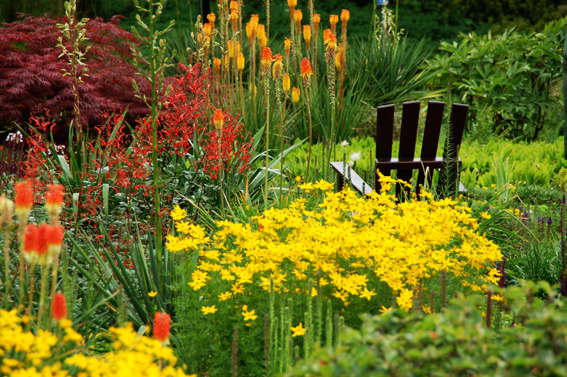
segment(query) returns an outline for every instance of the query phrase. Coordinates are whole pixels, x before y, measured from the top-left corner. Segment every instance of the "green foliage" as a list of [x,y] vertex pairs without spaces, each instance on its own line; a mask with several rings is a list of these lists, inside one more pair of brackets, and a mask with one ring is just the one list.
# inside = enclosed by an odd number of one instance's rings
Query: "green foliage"
[[351,45],[354,51],[350,56],[354,61],[354,69],[349,70],[350,74],[359,74],[364,94],[364,100],[374,106],[378,106],[390,103],[424,99],[439,96],[440,92],[427,89],[426,85],[436,73],[435,69],[424,69],[425,62],[428,54],[423,41],[416,43],[403,35],[400,40],[390,38],[379,41],[374,37],[370,43],[359,41]]
[[548,118],[548,112],[560,99],[559,95],[552,94],[551,86],[561,77],[561,33],[567,23],[567,18],[547,24],[542,32],[526,34],[512,30],[506,31],[501,35],[494,36],[490,33],[481,37],[473,33],[468,35],[462,34],[460,43],[442,43],[440,49],[448,54],[435,56],[430,62],[430,69],[440,70],[435,82],[440,88],[447,88],[454,102],[470,103],[470,120],[474,124],[482,119],[482,113],[487,112],[492,114],[491,118],[482,120],[489,122],[490,126],[484,126],[494,133],[504,135],[509,138],[527,140],[535,140],[544,127],[550,125],[556,126],[557,120]]
[[471,188],[476,186],[500,188],[498,184],[498,164],[504,164],[504,174],[509,176],[510,184],[535,185],[548,189],[556,186],[561,177],[559,173],[567,169],[567,161],[562,159],[563,149],[563,142],[561,138],[552,144],[542,142],[524,143],[515,143],[511,141],[493,139],[483,145],[478,142],[463,142],[460,155],[463,162],[461,174],[461,180],[465,186]]
[[[441,313],[424,316],[420,313],[408,314],[400,310],[390,311],[381,316],[364,316],[364,323],[361,330],[347,330],[341,334],[341,345],[335,349],[327,348],[319,352],[315,358],[296,367],[288,376],[348,376],[352,377],[373,376],[487,376],[555,376],[567,374],[567,356],[564,351],[567,341],[567,319],[564,300],[556,298],[548,283],[529,283],[521,287],[505,289],[504,295],[507,301],[504,308],[511,314],[502,316],[498,323],[507,324],[496,331],[487,327],[480,308],[487,299],[481,296],[462,297],[452,300],[449,308]],[[549,297],[548,301],[536,299],[532,293],[542,291]],[[504,314],[494,309],[498,316]]]

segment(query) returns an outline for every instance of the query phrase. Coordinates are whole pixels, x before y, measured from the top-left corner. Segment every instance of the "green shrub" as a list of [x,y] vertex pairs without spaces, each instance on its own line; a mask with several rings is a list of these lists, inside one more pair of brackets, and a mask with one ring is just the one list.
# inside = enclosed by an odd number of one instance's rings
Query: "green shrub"
[[[462,33],[460,43],[442,43],[440,49],[448,54],[435,56],[430,62],[429,69],[441,69],[434,83],[441,88],[447,88],[453,101],[471,104],[469,119],[474,124],[481,121],[490,123],[481,125],[494,133],[503,135],[512,139],[535,140],[540,132],[547,126],[557,127],[561,120],[549,118],[549,112],[562,98],[551,88],[561,76],[561,62],[562,44],[560,35],[567,24],[567,18],[548,23],[541,32],[523,33],[511,30],[497,36],[487,35],[479,36],[473,33],[466,35]],[[486,119],[485,113],[493,114]]]
[[[553,291],[547,283],[534,284],[530,283],[522,287],[506,288],[504,295],[506,299],[505,309],[509,310],[511,314],[503,315],[495,308],[499,305],[494,305],[499,330],[487,328],[482,306],[486,300],[483,296],[462,297],[452,300],[449,309],[441,313],[424,316],[420,314],[407,314],[401,310],[391,311],[381,316],[365,316],[361,331],[347,329],[341,335],[341,345],[335,349],[327,348],[322,350],[312,359],[297,366],[288,376],[347,376],[351,377],[374,376],[562,376],[567,375],[567,355],[564,351],[567,344],[567,317],[565,313],[565,301],[554,298]],[[532,292],[544,291],[549,297],[548,302],[533,297]]]

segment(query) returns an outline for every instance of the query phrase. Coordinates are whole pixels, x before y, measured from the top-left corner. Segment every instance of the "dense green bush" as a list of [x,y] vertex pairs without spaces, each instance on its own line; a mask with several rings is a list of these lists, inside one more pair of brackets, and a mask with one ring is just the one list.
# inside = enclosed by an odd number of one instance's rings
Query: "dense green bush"
[[561,100],[559,93],[552,88],[561,77],[562,32],[567,24],[567,18],[547,24],[542,32],[528,34],[511,30],[497,36],[489,35],[479,36],[473,33],[466,35],[462,33],[460,43],[442,43],[440,49],[448,54],[435,56],[430,62],[430,68],[440,70],[434,83],[441,88],[446,88],[454,101],[471,104],[470,115],[471,128],[484,137],[492,133],[525,140],[535,140],[544,127],[556,127],[562,119],[550,119],[549,110]]
[[[420,313],[407,315],[403,310],[390,311],[381,316],[365,316],[361,331],[347,329],[341,335],[341,347],[322,349],[316,357],[296,367],[288,376],[348,376],[353,377],[374,376],[567,376],[567,355],[564,351],[567,341],[567,319],[564,300],[554,298],[554,292],[547,283],[534,284],[530,283],[522,288],[508,288],[504,294],[506,301],[505,308],[510,314],[499,312],[494,304],[495,329],[487,328],[482,307],[486,300],[483,296],[460,297],[451,301],[450,308],[441,313],[424,316]],[[533,293],[543,292],[550,298],[546,301],[534,298]]]

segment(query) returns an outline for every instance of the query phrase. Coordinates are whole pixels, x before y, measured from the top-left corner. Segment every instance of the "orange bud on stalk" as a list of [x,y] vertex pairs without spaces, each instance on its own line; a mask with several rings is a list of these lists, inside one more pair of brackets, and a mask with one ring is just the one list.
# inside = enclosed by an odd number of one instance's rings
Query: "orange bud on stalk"
[[350,18],[350,12],[348,10],[344,9],[343,9],[340,16],[341,20],[343,23],[348,22],[348,21]]
[[303,28],[303,36],[306,43],[309,49],[311,37],[311,29],[310,25],[304,25]]
[[65,296],[60,292],[57,292],[54,297],[53,300],[51,313],[54,320],[58,322],[64,319],[66,319],[67,315],[67,308]]
[[292,90],[292,101],[295,105],[296,104],[299,102],[300,96],[300,92],[299,88],[295,87]]
[[283,74],[282,81],[282,87],[285,94],[286,94],[289,92],[290,88],[290,75],[286,73],[287,74]]
[[303,58],[301,65],[301,76],[303,79],[305,86],[309,86],[309,80],[313,73],[312,70],[311,65],[308,59],[307,58]]
[[273,63],[273,74],[274,80],[277,80],[281,77],[283,69],[283,59],[280,53],[273,56],[274,65]]
[[156,312],[154,318],[154,323],[153,334],[155,339],[162,342],[166,342],[169,338],[171,325],[171,319],[169,315],[165,313]]
[[302,10],[298,9],[294,11],[294,18],[296,22],[297,26],[297,30],[299,34],[301,31],[301,22],[303,18]]
[[272,62],[272,53],[271,48],[267,47],[263,47],[261,57],[261,65],[262,71],[264,75],[269,74]]
[[214,112],[214,114],[212,120],[214,124],[216,129],[221,129],[224,123],[224,119],[225,117],[224,112],[220,109],[216,109]]
[[58,217],[62,210],[62,205],[64,197],[64,186],[59,184],[55,185],[47,185],[48,189],[46,196],[46,202],[45,207],[48,212],[53,219]]
[[15,184],[15,190],[16,194],[14,202],[15,206],[15,213],[19,218],[21,222],[27,222],[27,217],[34,203],[33,192],[33,186],[31,181],[27,180]]
[[330,15],[330,19],[331,29],[333,34],[336,34],[336,24],[338,23],[338,19],[339,19],[337,15]]
[[284,42],[285,51],[285,55],[286,59],[289,59],[290,51],[292,43],[292,40],[289,38],[285,37]]
[[243,71],[245,66],[245,58],[243,53],[242,52],[238,52],[237,57],[237,66],[240,71]]

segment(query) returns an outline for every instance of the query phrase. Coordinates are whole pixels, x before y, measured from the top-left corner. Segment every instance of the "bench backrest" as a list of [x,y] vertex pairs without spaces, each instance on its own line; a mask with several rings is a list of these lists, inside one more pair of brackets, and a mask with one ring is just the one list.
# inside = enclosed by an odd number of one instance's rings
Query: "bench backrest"
[[[468,105],[460,104],[453,104],[449,124],[450,128],[442,157],[436,156],[443,118],[445,103],[433,101],[429,102],[425,125],[421,155],[418,159],[415,155],[420,108],[420,101],[403,103],[403,107],[398,158],[393,158],[392,154],[394,121],[394,105],[387,105],[378,107],[377,114],[376,151],[376,167],[383,175],[390,175],[392,170],[397,169],[397,178],[409,182],[415,168],[420,170],[417,189],[425,182],[425,170],[440,169],[447,166],[448,162],[457,162],[468,110]],[[381,190],[376,173],[376,191]],[[397,190],[398,196],[401,190],[398,186]],[[431,183],[431,174],[428,179]],[[453,156],[449,156],[452,150]]]

